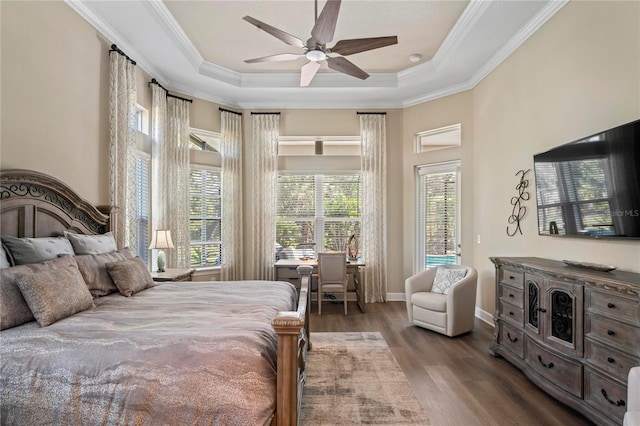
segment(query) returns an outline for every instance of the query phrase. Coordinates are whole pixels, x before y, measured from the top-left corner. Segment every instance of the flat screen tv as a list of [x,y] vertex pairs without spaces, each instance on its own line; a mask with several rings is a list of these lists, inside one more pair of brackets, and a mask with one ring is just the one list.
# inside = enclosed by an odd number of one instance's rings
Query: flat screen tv
[[619,239],[640,239],[640,119],[633,122],[586,137],[551,149],[545,152],[534,155],[534,164],[537,201],[538,227],[540,235]]

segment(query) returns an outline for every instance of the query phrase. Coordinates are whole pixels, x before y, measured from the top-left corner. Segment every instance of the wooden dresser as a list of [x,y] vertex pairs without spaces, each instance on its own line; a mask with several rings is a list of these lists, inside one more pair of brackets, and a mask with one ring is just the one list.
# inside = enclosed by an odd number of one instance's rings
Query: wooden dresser
[[628,370],[633,366],[640,365],[640,274],[619,271],[603,272],[568,266],[562,262],[536,258],[492,257],[491,261],[496,265],[496,311],[494,319],[496,325],[490,353],[495,356],[502,356],[523,371],[530,380],[560,401],[582,413],[597,424],[621,425],[626,408]]

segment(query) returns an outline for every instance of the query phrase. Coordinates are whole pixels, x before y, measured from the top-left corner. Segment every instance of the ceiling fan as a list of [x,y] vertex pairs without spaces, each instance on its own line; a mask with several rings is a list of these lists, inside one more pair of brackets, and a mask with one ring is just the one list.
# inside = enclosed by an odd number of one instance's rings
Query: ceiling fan
[[[338,41],[331,49],[326,46],[333,38],[336,26],[341,0],[328,0],[318,18],[317,11],[317,0],[315,0],[315,24],[311,32],[311,37],[305,43],[300,39],[277,28],[249,16],[244,16],[243,19],[284,42],[289,45],[295,46],[303,49],[303,53],[298,54],[286,53],[246,60],[245,63],[273,62],[294,60],[305,57],[310,61],[301,68],[300,86],[305,87],[309,85],[320,67],[320,62],[326,60],[329,68],[358,78],[363,80],[369,77],[367,73],[344,57],[350,55],[391,45],[397,44],[397,36],[351,39]],[[337,54],[342,56],[330,56],[330,54]]]

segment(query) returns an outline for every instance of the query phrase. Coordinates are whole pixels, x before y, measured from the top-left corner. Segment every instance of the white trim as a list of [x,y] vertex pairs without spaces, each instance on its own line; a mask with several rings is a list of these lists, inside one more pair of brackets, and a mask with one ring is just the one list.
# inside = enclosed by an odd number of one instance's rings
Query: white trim
[[387,301],[392,302],[398,301],[405,302],[406,300],[405,293],[387,293]]
[[493,315],[487,312],[476,306],[475,311],[475,316],[492,327],[496,327],[495,326]]

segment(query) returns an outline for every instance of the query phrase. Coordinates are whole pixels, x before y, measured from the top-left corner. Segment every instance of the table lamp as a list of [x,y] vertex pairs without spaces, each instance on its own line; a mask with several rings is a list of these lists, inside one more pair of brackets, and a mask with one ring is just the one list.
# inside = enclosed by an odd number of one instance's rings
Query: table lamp
[[165,272],[165,254],[163,249],[174,248],[171,236],[170,230],[155,230],[152,235],[152,240],[149,249],[159,249],[157,260],[158,272]]

